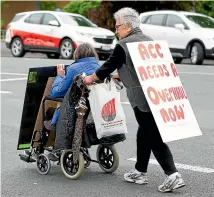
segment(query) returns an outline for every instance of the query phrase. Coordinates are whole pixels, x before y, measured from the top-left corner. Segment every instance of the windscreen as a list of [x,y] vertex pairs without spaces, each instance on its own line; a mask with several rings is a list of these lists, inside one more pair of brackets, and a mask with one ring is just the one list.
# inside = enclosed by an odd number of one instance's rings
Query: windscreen
[[96,27],[96,25],[92,23],[92,22],[85,18],[80,16],[66,15],[60,15],[59,17],[61,18],[64,23],[69,24],[73,26],[77,26],[92,27]]
[[214,28],[214,19],[212,19],[208,17],[203,16],[191,15],[186,15],[187,18],[197,25],[203,28]]

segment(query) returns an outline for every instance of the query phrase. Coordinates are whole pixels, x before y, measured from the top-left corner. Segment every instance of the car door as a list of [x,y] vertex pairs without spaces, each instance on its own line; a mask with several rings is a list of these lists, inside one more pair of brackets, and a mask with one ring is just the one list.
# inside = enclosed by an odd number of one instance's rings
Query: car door
[[[182,18],[176,15],[172,14],[168,14],[166,19],[165,30],[165,39],[168,42],[170,49],[185,49],[187,45],[191,38],[191,33],[188,26],[183,20]],[[185,28],[184,29],[180,29],[175,27],[176,24],[183,24]]]
[[41,18],[42,20],[43,13],[34,13],[32,14],[24,20],[24,23],[22,23],[22,28],[20,28],[24,31],[22,32],[23,36],[22,37],[24,45],[29,47],[32,48],[40,48],[38,47],[42,46],[42,41],[43,31],[41,23]]
[[155,14],[148,16],[143,22],[142,20],[140,21],[144,24],[141,24],[141,28],[144,34],[148,35],[150,37],[155,40],[162,40],[166,37],[164,36],[165,30],[165,28],[163,26],[166,15],[164,14]]
[[[60,41],[62,37],[61,32],[61,25],[60,23],[54,15],[49,13],[45,13],[43,19],[42,18],[42,23],[44,35],[43,39],[44,43],[44,46],[50,48],[48,47],[58,48],[59,46]],[[50,25],[49,22],[51,21],[55,21],[58,23],[58,27],[57,25]]]

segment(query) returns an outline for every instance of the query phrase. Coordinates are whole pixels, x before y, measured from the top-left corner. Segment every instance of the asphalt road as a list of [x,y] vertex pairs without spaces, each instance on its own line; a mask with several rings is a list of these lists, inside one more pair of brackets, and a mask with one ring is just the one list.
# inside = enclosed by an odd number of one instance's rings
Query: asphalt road
[[[183,197],[213,197],[214,193],[214,116],[214,106],[213,102],[214,98],[214,67],[210,66],[195,66],[181,65],[177,66],[183,86],[184,86],[197,119],[203,134],[202,136],[185,139],[168,143],[173,153],[175,162],[178,163],[178,169],[182,175],[186,183],[186,187],[174,192],[173,194],[162,194],[157,191],[157,187],[162,183],[165,178],[162,170],[159,165],[154,164],[154,160],[151,160],[148,170],[149,184],[145,186],[128,183],[123,180],[123,174],[133,168],[135,163],[127,159],[136,157],[135,139],[137,126],[131,107],[127,104],[123,104],[127,120],[128,129],[127,140],[116,145],[118,151],[120,155],[120,165],[117,171],[112,174],[105,174],[96,163],[92,163],[88,170],[86,169],[80,179],[73,181],[66,178],[59,167],[55,164],[48,175],[39,175],[36,169],[35,163],[31,164],[26,163],[20,160],[16,149],[18,138],[20,121],[21,117],[26,84],[26,75],[30,67],[47,66],[55,65],[58,63],[64,63],[68,64],[70,61],[55,60],[28,58],[20,58],[2,57],[1,60],[1,159],[1,193],[3,197],[16,197],[20,196],[29,197],[47,196],[54,197],[78,197],[76,196],[84,197],[88,196],[93,197],[129,197],[138,196],[145,197],[149,196],[156,197],[164,196]],[[125,92],[121,91],[121,100],[124,102],[128,101]],[[96,145],[89,150],[95,159]],[[12,81],[4,81],[12,78],[15,80]],[[25,78],[23,79],[15,79],[13,78]]]
[[[5,44],[4,42],[0,42],[1,44],[1,56],[4,57],[13,57],[9,49],[8,48],[7,49]],[[38,53],[26,53],[24,57],[27,58],[36,58],[47,59],[47,58],[46,54]],[[207,66],[214,65],[214,60],[205,60],[203,63],[204,66]],[[190,64],[191,66],[191,63],[189,59],[184,59],[182,62],[182,64]]]

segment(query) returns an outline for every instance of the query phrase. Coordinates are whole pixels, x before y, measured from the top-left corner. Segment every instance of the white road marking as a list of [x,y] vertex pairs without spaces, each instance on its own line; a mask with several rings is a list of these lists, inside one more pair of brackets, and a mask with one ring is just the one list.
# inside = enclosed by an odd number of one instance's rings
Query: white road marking
[[[188,63],[183,63],[185,64],[181,63],[183,64],[176,64],[176,67],[181,67],[182,69],[185,65],[185,67],[194,68],[199,68],[203,66],[204,65],[195,65]],[[214,65],[212,64],[207,64],[207,65],[203,67],[207,68],[211,67]],[[211,63],[211,62],[210,61],[210,63]]]
[[3,94],[12,94],[12,92],[8,91],[4,91],[0,90],[0,93]]
[[214,73],[210,73],[196,72],[179,72],[177,73],[186,74],[199,75],[214,75]]
[[5,72],[1,72],[0,74],[3,75],[13,75],[24,76],[28,76],[28,74],[20,73],[13,73]]
[[16,78],[2,79],[0,80],[1,82],[12,81],[26,80],[27,80],[26,76],[25,78]]
[[[27,57],[21,58],[7,57],[3,57],[3,56],[0,58],[4,59],[2,58],[7,59],[8,59],[12,61],[15,61],[13,60],[18,61],[24,61],[22,60],[35,61],[33,60],[38,61],[45,61],[50,62],[50,59],[47,59],[46,56],[34,57]],[[54,59],[52,60],[59,62],[57,61],[66,62],[71,62],[71,60],[62,59],[60,60]]]
[[[195,166],[184,164],[175,163],[176,167],[182,169],[194,171],[198,172],[207,173],[214,173],[214,169],[204,167],[196,166]],[[158,165],[160,164],[156,161],[158,160],[152,159],[150,159],[149,162],[151,164]],[[127,160],[131,161],[135,161],[136,163],[136,158],[131,158]]]
[[121,104],[128,105],[130,105],[130,102],[121,102]]

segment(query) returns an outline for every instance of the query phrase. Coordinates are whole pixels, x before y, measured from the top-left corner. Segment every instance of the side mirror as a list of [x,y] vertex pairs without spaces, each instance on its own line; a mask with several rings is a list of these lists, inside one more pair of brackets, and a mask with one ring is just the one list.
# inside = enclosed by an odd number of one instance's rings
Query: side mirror
[[59,21],[54,20],[50,20],[52,21],[49,21],[49,25],[54,26],[60,26],[58,22]]
[[175,24],[174,27],[182,31],[186,28],[185,27],[183,24]]

